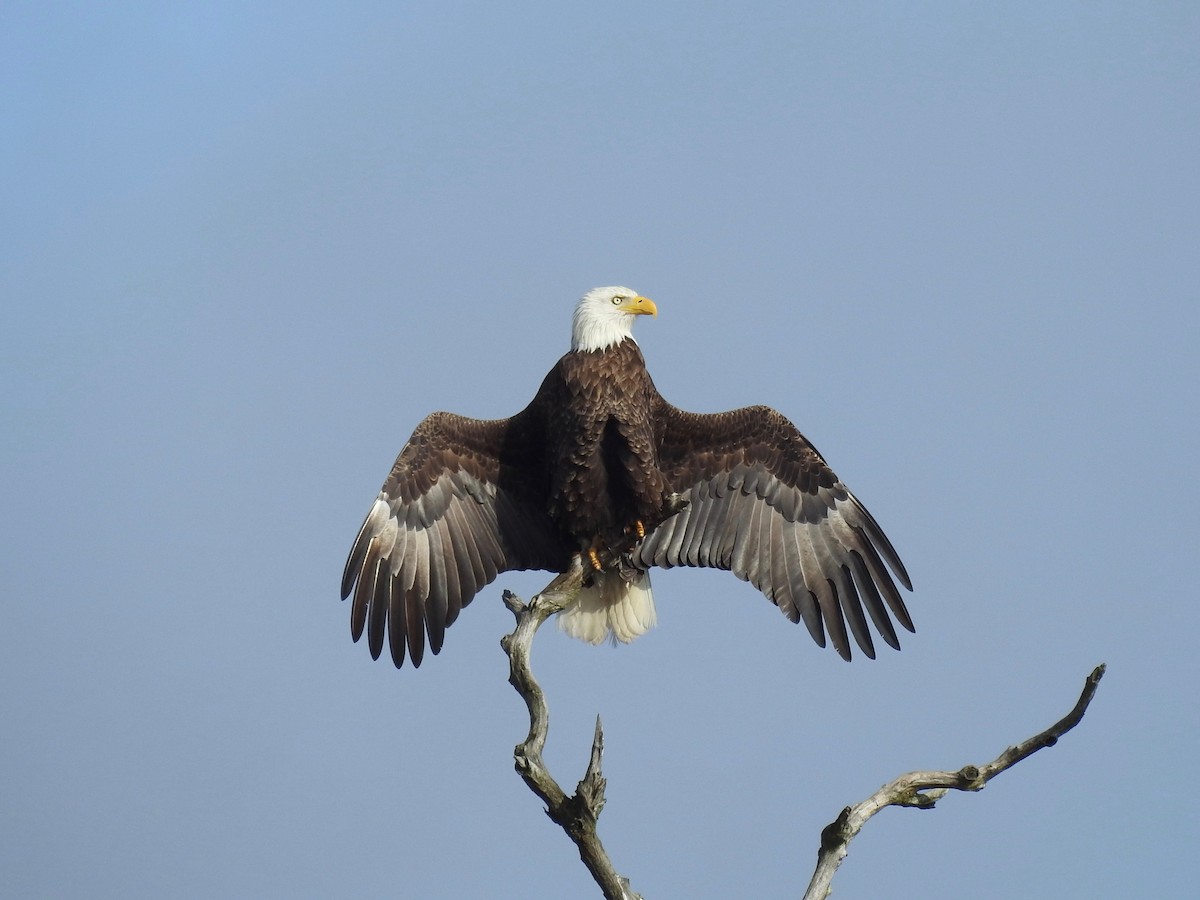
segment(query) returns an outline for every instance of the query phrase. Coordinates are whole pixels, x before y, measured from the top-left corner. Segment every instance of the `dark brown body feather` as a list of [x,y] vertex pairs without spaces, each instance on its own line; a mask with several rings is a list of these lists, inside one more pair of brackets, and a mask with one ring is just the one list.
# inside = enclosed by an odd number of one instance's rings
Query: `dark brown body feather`
[[659,451],[652,416],[658,396],[646,370],[642,355],[635,342],[625,341],[608,351],[572,352],[563,357],[547,377],[538,400],[548,406],[546,439],[549,450],[548,513],[583,551],[599,543],[604,548],[620,549],[627,541],[625,532],[636,519],[646,523],[660,520],[669,492],[659,461]]
[[[875,655],[866,615],[890,646],[899,646],[889,613],[909,631],[913,626],[888,569],[910,590],[910,579],[882,530],[795,427],[776,411],[760,406],[712,415],[689,414],[670,405],[655,390],[637,345],[629,339],[605,351],[568,353],[550,370],[530,406],[509,420],[480,421],[442,412],[427,416],[404,447],[356,539],[343,576],[342,596],[353,595],[352,634],[356,641],[366,629],[373,657],[381,653],[386,630],[394,663],[422,662],[426,633],[433,653],[440,651],[445,630],[480,589],[505,570],[527,569],[565,570],[571,555],[594,547],[620,553],[636,568],[685,565],[726,569],[755,585],[793,621],[803,621],[822,647],[827,632],[841,656],[851,658],[847,629],[868,656]],[[645,539],[634,546],[626,533],[636,519],[649,526]],[[683,510],[662,520],[672,494],[687,502]]]

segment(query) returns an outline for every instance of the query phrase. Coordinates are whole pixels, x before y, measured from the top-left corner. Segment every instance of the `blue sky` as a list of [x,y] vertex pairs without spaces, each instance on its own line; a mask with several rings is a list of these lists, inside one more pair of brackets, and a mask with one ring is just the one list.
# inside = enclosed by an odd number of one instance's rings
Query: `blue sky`
[[337,582],[358,524],[410,429],[435,408],[492,418],[519,410],[567,343],[573,301],[595,284],[625,283],[656,299],[661,315],[636,330],[659,389],[675,404],[701,412],[767,402],[793,419],[888,530],[916,583],[904,651],[846,665],[728,573],[674,570],[654,576],[661,626],[630,647],[594,649],[545,630],[533,658],[552,708],[548,761],[565,785],[582,775],[595,714],[606,722],[609,798],[600,829],[618,867],[646,897],[798,896],[810,874],[821,827],[899,772],[983,762],[1063,715],[1097,662],[1110,670],[1082,727],[973,796],[948,796],[935,813],[888,809],[867,826],[834,884],[838,895],[939,898],[1187,896],[1200,828],[1183,781],[1200,743],[1194,588],[1200,256],[1200,14],[1192,3],[1019,3],[969,10],[961,4],[603,4],[428,4],[5,4],[0,13],[0,386],[3,522],[0,641],[0,892],[13,896],[552,897],[593,895],[573,849],[513,772],[510,752],[528,726],[497,641],[512,625],[500,589],[531,595],[546,576],[506,574],[457,621],[440,656],[400,673],[351,643]]

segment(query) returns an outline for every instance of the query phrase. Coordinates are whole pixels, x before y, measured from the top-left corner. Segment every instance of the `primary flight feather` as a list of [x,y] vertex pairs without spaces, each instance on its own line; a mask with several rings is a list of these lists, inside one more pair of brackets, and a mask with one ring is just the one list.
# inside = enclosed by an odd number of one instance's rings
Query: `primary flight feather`
[[759,589],[793,622],[803,621],[819,646],[829,638],[842,658],[851,659],[850,634],[868,657],[875,655],[868,617],[885,642],[899,650],[893,619],[911,632],[914,626],[894,581],[911,590],[909,575],[881,528],[802,434],[783,415],[763,405],[717,414],[688,413],[671,405],[657,392],[631,331],[635,316],[658,313],[653,302],[624,287],[603,287],[584,294],[574,312],[571,348],[548,373],[530,405],[509,419],[478,420],[438,411],[421,422],[401,451],[354,541],[342,578],[342,599],[352,596],[351,631],[356,642],[365,631],[372,656],[378,659],[386,639],[397,668],[408,658],[419,667],[426,648],[438,654],[447,628],[478,592],[504,571],[534,569],[562,572],[579,553],[588,576],[580,596],[557,617],[563,631],[592,643],[633,640],[656,622],[648,568],[690,566],[725,569]]

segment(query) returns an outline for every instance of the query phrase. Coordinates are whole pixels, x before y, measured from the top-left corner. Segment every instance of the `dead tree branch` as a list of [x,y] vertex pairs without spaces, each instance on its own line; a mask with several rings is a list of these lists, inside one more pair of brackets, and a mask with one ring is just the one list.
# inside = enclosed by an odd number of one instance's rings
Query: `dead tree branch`
[[[545,803],[548,816],[565,831],[578,848],[581,859],[608,900],[643,900],[629,886],[628,879],[617,873],[598,836],[596,823],[605,803],[606,781],[602,774],[603,732],[598,716],[588,766],[573,795],[568,796],[546,767],[541,754],[548,736],[549,716],[544,693],[532,673],[530,661],[533,637],[544,622],[571,602],[582,588],[584,568],[577,554],[570,569],[557,577],[527,605],[510,591],[504,591],[504,602],[516,618],[516,629],[500,641],[510,661],[510,682],[525,701],[531,722],[528,736],[514,749],[515,768],[529,787]],[[997,758],[981,766],[967,765],[956,771],[916,771],[901,775],[855,806],[846,807],[832,824],[822,831],[817,866],[803,900],[824,900],[830,893],[832,879],[848,852],[848,845],[870,818],[888,805],[930,809],[950,790],[979,791],[995,777],[1039,750],[1052,746],[1081,721],[1106,670],[1102,663],[1088,677],[1074,708],[1055,724],[1001,753]]]
[[822,830],[817,866],[803,900],[826,900],[833,876],[846,856],[848,845],[872,816],[887,806],[899,806],[931,809],[949,790],[979,791],[994,777],[1041,749],[1054,746],[1060,738],[1081,721],[1106,669],[1102,663],[1088,676],[1081,694],[1073,709],[1054,725],[1015,746],[1009,747],[994,760],[982,766],[967,765],[956,771],[914,771],[898,777],[855,806],[845,808],[834,822]]
[[597,819],[605,803],[605,781],[601,769],[603,738],[601,723],[598,716],[588,766],[573,795],[568,796],[545,766],[542,755],[548,733],[549,715],[544,693],[532,673],[530,659],[533,639],[539,627],[553,614],[562,610],[580,591],[584,574],[580,558],[576,554],[571,569],[557,577],[527,605],[510,591],[504,591],[504,602],[516,618],[516,629],[500,641],[510,661],[510,682],[525,701],[530,716],[530,730],[525,740],[514,749],[515,768],[533,792],[545,802],[547,815],[577,844],[581,859],[601,889],[606,900],[642,900],[629,887],[628,880],[617,873],[597,834]]

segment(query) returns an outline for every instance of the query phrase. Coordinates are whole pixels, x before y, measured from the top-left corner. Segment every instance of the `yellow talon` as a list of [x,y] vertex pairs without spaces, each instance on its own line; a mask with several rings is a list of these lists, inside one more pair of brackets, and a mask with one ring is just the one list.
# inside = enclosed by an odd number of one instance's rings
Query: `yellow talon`
[[639,519],[634,521],[634,529],[639,540],[644,539],[646,535],[646,530],[643,522]]
[[603,567],[600,561],[597,550],[594,548],[589,548],[587,552],[588,558],[593,569],[598,572],[602,571]]

